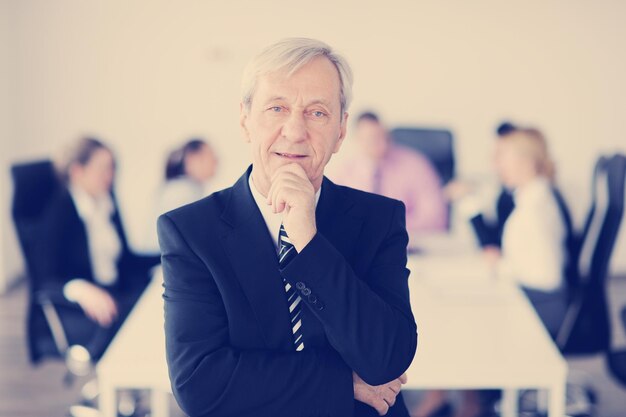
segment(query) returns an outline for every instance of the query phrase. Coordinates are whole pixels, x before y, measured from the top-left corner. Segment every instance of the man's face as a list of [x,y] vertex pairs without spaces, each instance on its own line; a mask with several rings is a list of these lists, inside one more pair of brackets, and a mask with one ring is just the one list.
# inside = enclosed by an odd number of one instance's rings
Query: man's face
[[376,121],[364,119],[357,124],[355,132],[356,141],[365,155],[370,158],[377,161],[383,158],[388,149],[389,141],[388,132],[382,124]]
[[255,184],[265,192],[269,189],[270,181],[274,173],[281,166],[295,162],[301,166],[316,189],[321,185],[324,169],[333,154],[339,150],[344,137],[347,113],[342,114],[340,99],[340,80],[338,72],[334,65],[325,57],[318,57],[303,66],[289,77],[280,72],[271,73],[259,77],[249,110],[242,104],[240,121],[245,139],[251,144]]

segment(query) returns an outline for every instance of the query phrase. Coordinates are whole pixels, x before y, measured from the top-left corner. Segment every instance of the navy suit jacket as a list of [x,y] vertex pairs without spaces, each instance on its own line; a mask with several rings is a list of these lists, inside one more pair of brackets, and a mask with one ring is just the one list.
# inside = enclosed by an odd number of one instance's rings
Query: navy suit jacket
[[[316,210],[317,233],[305,248],[280,270],[273,239],[253,198],[248,183],[249,168],[233,187],[219,191],[199,201],[167,213],[158,219],[158,228],[164,276],[165,324],[167,358],[173,391],[182,409],[191,416],[378,416],[374,409],[354,399],[352,375],[353,370],[369,384],[379,385],[399,377],[410,365],[416,350],[417,334],[409,299],[404,205],[399,201],[337,185],[324,177],[319,201]],[[283,278],[296,288],[301,282],[303,351],[295,352]],[[409,416],[400,394],[397,403],[389,411],[388,416]]]

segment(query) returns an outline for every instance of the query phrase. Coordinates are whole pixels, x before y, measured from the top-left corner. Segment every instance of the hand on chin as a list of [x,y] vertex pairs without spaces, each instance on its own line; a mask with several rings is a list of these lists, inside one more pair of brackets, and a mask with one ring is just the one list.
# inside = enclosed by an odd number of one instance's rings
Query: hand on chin
[[299,253],[306,246],[316,233],[315,212],[315,190],[304,169],[300,164],[292,162],[282,165],[275,170],[270,181],[270,187],[267,198],[268,204],[271,204],[275,213],[283,213],[283,224],[285,229],[296,249]]

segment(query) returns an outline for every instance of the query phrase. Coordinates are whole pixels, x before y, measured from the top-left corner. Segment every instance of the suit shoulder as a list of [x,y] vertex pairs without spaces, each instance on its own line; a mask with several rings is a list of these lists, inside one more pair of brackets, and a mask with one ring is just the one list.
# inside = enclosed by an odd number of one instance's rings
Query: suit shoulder
[[400,200],[369,192],[338,184],[334,185],[346,194],[350,199],[354,201],[356,205],[368,211],[374,212],[377,210],[393,210],[400,205],[404,209],[404,203]]

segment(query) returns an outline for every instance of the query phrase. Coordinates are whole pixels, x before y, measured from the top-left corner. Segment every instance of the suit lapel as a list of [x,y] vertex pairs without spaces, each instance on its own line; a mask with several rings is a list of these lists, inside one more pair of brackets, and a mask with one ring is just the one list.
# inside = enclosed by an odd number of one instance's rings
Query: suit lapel
[[[278,260],[274,244],[263,218],[253,198],[249,187],[248,176],[252,169],[251,165],[232,188],[231,195],[222,215],[222,219],[232,227],[222,238],[222,242],[238,279],[262,329],[268,348],[277,348],[290,349],[293,343],[287,302],[283,282],[278,269]],[[349,261],[354,259],[356,243],[363,220],[346,213],[353,204],[340,189],[328,179],[324,178],[320,197],[316,210],[316,221],[318,229]],[[311,323],[309,329],[303,320],[303,328],[306,346],[306,334],[323,332],[320,323]]]
[[354,203],[339,187],[327,178],[323,178],[322,190],[316,211],[316,223],[318,231],[328,240],[332,243],[335,248],[351,263],[354,259],[357,241],[362,225],[363,219],[352,214],[350,210]]
[[233,227],[223,238],[222,241],[243,290],[256,316],[265,337],[265,341],[268,348],[286,348],[291,346],[290,320],[285,292],[280,274],[278,270],[278,260],[275,247],[266,225],[257,205],[253,198],[249,187],[248,176],[251,170],[251,166],[246,172],[233,186],[230,199],[221,218]]

